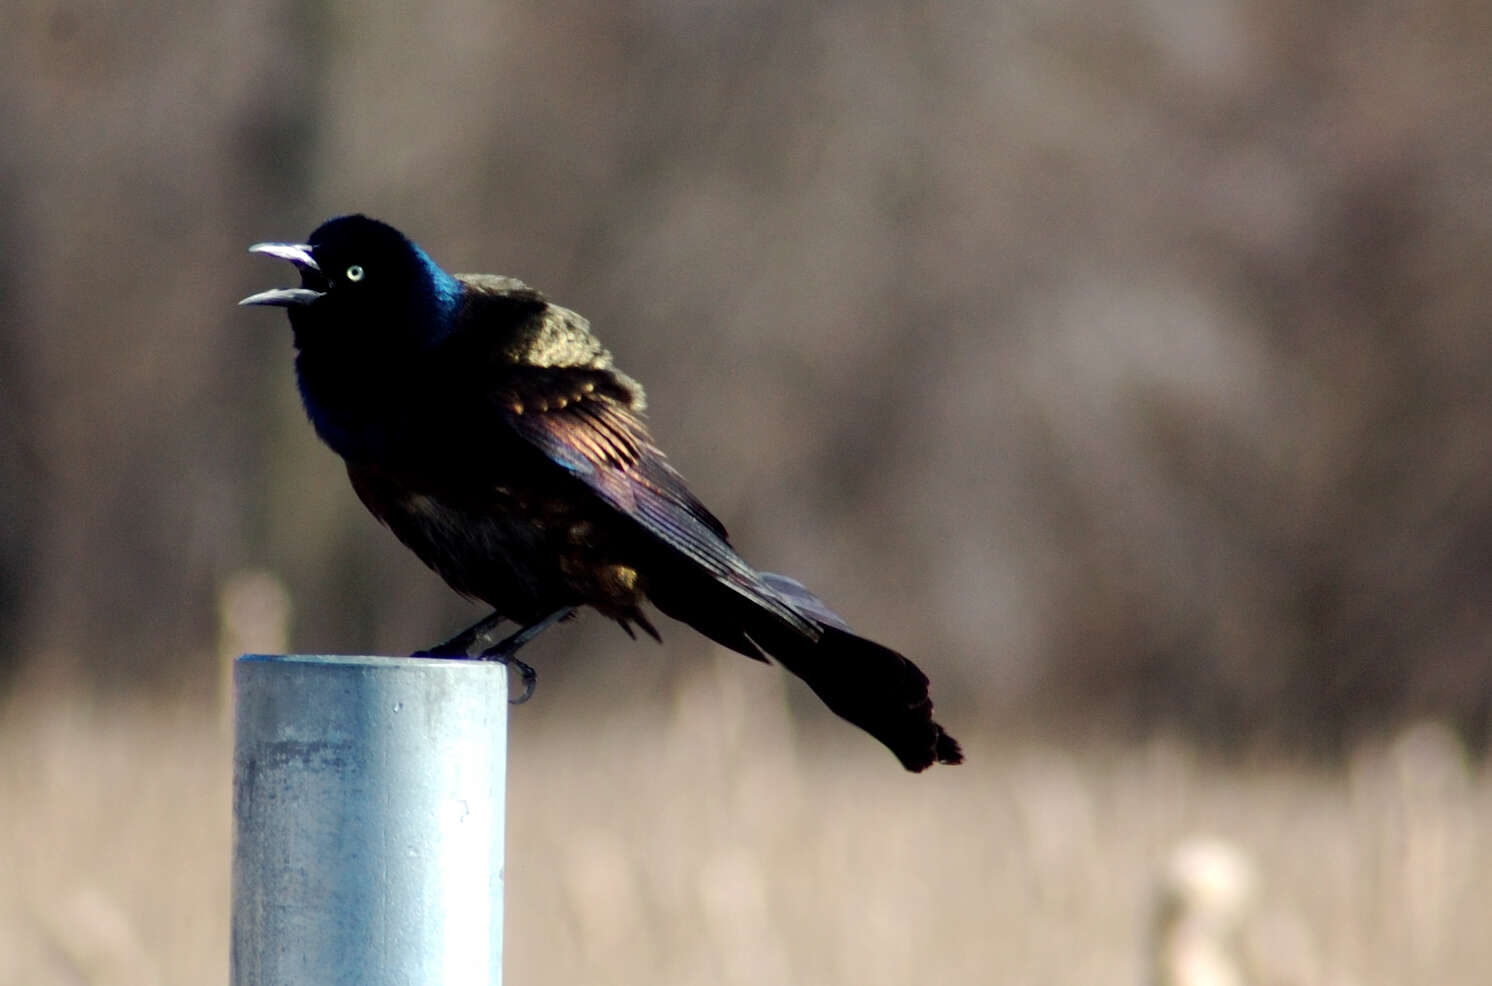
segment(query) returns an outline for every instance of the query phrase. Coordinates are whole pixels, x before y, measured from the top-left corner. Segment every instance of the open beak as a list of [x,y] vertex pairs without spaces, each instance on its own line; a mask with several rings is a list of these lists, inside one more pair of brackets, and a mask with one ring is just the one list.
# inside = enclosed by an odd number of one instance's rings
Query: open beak
[[[272,243],[257,243],[249,247],[249,252],[263,254],[287,261],[295,265],[303,273],[303,287],[296,288],[279,288],[263,291],[247,297],[238,302],[239,306],[260,305],[290,307],[309,305],[323,296],[325,292],[304,286],[307,280],[320,280],[320,269],[311,253],[311,246],[304,244]],[[309,271],[314,278],[304,277]]]

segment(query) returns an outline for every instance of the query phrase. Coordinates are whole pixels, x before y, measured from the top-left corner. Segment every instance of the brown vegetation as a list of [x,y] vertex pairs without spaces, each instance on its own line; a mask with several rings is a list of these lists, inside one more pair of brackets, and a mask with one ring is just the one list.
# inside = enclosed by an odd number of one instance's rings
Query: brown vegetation
[[[1270,759],[1222,768],[1165,739],[1127,748],[1059,745],[986,733],[968,738],[969,765],[907,777],[877,745],[847,731],[812,758],[798,754],[778,677],[723,654],[699,664],[656,702],[626,680],[610,682],[625,705],[593,705],[559,688],[514,713],[508,849],[507,980],[514,982],[869,984],[1019,982],[1142,986],[1151,964],[1152,898],[1172,847],[1198,833],[1228,838],[1251,856],[1254,884],[1242,937],[1254,985],[1481,984],[1492,958],[1482,889],[1492,880],[1492,848],[1485,836],[1492,782],[1445,729],[1424,725],[1358,751],[1341,772]],[[145,708],[101,712],[70,703],[22,702],[0,712],[0,983],[17,986],[201,984],[227,981],[230,758],[226,732],[210,718]]]

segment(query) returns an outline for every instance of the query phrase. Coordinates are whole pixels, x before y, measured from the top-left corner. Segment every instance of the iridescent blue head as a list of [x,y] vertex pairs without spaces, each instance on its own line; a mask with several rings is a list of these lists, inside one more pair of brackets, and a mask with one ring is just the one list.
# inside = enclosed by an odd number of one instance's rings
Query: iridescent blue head
[[259,243],[249,250],[289,261],[299,269],[303,284],[298,288],[266,290],[241,300],[240,305],[269,305],[287,308],[298,348],[353,345],[368,354],[383,349],[388,355],[417,350],[440,340],[450,328],[460,300],[461,282],[440,268],[423,250],[393,227],[360,214],[329,219],[313,232],[308,243]]

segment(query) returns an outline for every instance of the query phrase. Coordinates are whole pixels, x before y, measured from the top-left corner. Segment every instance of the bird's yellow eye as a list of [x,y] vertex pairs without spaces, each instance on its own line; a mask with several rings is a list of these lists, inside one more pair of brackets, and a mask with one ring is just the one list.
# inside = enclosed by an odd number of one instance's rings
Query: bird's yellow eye
[[353,265],[346,269],[345,277],[352,282],[357,282],[363,279],[365,271],[360,265]]

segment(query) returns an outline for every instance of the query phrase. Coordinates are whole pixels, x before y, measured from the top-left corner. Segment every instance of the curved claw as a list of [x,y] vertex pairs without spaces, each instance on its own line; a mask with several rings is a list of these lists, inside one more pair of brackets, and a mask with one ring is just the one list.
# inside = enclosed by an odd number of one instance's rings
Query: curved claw
[[510,641],[506,641],[477,655],[474,660],[502,663],[520,674],[524,687],[522,692],[518,697],[509,699],[509,703],[513,705],[523,704],[531,698],[536,688],[537,674],[533,667],[516,657],[512,652],[515,648],[508,646]]
[[523,692],[516,698],[510,698],[509,702],[513,705],[523,704],[531,698],[536,688],[537,675],[535,669],[523,662],[517,661],[524,686]]
[[515,657],[509,656],[506,661],[509,667],[519,671],[524,687],[520,695],[515,698],[510,696],[509,705],[522,705],[532,697],[536,688],[537,676],[535,669],[531,666]]

